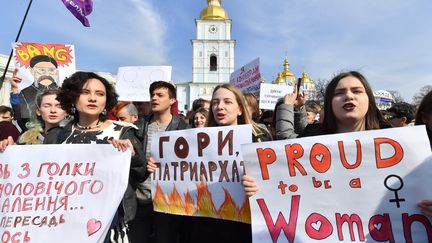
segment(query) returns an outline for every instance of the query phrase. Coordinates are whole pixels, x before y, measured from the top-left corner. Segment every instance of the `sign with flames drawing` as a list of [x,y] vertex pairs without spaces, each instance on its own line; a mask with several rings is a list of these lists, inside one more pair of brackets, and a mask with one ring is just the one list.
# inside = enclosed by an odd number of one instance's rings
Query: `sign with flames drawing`
[[157,133],[152,139],[151,150],[152,157],[158,162],[158,168],[152,177],[152,194],[154,210],[172,214],[215,218],[250,223],[250,212],[249,203],[241,183],[241,178],[245,171],[244,163],[240,149],[241,144],[250,143],[252,139],[252,131],[250,125],[201,128]]
[[9,146],[0,156],[0,242],[21,242],[38,243],[42,242],[83,243],[102,243],[109,229],[115,213],[127,189],[131,151],[120,152],[111,145],[91,144],[69,144],[67,145],[24,145]]
[[250,198],[252,217],[253,242],[365,242],[432,242],[432,231],[431,218],[423,215],[417,203],[425,199],[432,199],[431,183],[432,157],[428,139],[424,125],[406,128],[398,128],[340,134],[262,143],[241,145],[248,173],[256,179],[260,189],[257,194]]

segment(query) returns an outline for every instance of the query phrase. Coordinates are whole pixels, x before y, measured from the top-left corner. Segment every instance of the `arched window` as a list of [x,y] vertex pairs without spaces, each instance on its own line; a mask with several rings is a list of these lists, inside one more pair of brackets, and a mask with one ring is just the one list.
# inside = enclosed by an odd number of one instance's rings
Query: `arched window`
[[212,54],[210,57],[210,71],[217,71],[217,59],[216,55]]

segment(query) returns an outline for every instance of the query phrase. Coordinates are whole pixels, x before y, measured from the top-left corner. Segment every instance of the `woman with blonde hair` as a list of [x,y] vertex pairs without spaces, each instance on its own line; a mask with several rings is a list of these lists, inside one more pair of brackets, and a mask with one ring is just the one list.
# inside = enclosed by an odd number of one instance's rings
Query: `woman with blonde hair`
[[[252,138],[253,142],[260,142],[272,140],[272,136],[265,126],[259,125],[253,121],[247,109],[246,102],[243,95],[239,89],[229,84],[223,84],[218,86],[214,89],[211,101],[209,114],[208,118],[207,127],[228,126],[247,124],[252,124]],[[208,218],[198,218],[196,217],[191,219],[191,233],[189,242],[193,243],[204,242],[252,242],[251,230],[251,226],[245,223]],[[207,237],[211,234],[211,238]]]
[[247,109],[247,105],[243,95],[238,88],[230,84],[223,84],[216,87],[213,92],[210,108],[207,126],[209,127],[248,124],[252,124],[252,137],[254,142],[269,141],[273,139],[270,133],[264,125],[254,122]]
[[[218,86],[214,89],[210,105],[210,109],[206,127],[228,126],[232,126],[244,124],[251,124],[252,128],[252,141],[257,142],[272,141],[272,136],[265,126],[259,125],[252,120],[247,110],[246,102],[243,95],[239,89],[229,84],[223,84]],[[249,224],[238,222],[209,218],[199,217],[189,217],[190,231],[186,242],[190,243],[213,242],[222,242],[226,243],[231,242],[235,243],[240,242],[252,242],[251,227]],[[152,173],[157,169],[156,162],[153,158],[149,158],[147,168],[148,172]]]

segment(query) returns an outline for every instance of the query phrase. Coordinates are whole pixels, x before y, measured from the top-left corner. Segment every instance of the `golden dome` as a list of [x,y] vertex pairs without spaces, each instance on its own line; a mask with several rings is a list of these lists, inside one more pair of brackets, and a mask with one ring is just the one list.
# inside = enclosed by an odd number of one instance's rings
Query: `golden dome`
[[315,82],[306,74],[308,73],[304,72],[303,71],[301,79],[302,81],[300,82],[305,83],[309,83],[313,84]]
[[296,78],[293,74],[289,69],[289,65],[287,57],[285,57],[284,64],[284,70],[278,74],[277,78],[272,82],[275,84],[279,84],[292,85],[295,83],[296,79]]
[[277,78],[271,83],[276,84],[285,84],[285,81],[283,77],[282,78],[282,74],[280,71],[277,75]]
[[228,15],[224,8],[223,9],[220,5],[222,0],[207,0],[208,6],[208,7],[202,10],[200,15],[200,19],[203,20],[224,20],[228,19]]
[[289,69],[289,65],[287,57],[285,57],[284,63],[283,67],[284,65],[284,71],[282,72],[282,76],[283,78],[287,78],[292,80],[295,79],[293,80],[297,79],[295,77]]

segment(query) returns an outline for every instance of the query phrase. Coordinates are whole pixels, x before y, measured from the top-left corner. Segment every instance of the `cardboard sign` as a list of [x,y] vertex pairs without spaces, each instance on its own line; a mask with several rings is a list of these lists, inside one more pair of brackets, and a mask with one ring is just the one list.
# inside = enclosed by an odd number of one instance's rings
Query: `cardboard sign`
[[158,163],[158,168],[152,177],[152,194],[154,210],[172,214],[217,218],[250,223],[250,215],[249,202],[246,197],[241,182],[241,178],[244,173],[244,163],[240,149],[240,144],[252,142],[252,131],[250,125],[215,127],[191,129],[180,131],[162,132],[158,133],[152,138],[151,151],[152,156]]
[[116,85],[116,90],[119,95],[119,100],[124,101],[141,101],[145,102],[150,100],[149,88],[151,83],[155,81],[164,81],[168,82],[172,80],[171,78],[172,66],[138,66],[134,67],[119,67]]
[[259,102],[259,108],[261,109],[274,110],[276,104],[279,98],[283,98],[287,93],[291,93],[293,92],[293,88],[292,86],[282,85],[263,83],[261,83]]
[[230,84],[231,84],[237,87],[244,93],[250,93],[254,94],[256,98],[260,97],[260,92],[259,88],[260,88],[261,77],[259,61],[259,57],[239,69],[233,72],[230,76]]
[[256,179],[260,188],[257,194],[250,198],[252,216],[253,242],[374,242],[432,242],[432,230],[431,219],[421,213],[417,205],[419,201],[432,198],[432,176],[432,160],[428,137],[424,126],[348,133],[245,145],[241,146],[247,166],[247,172]]
[[4,153],[0,153],[0,236],[1,242],[56,242],[73,243],[77,242],[102,243],[109,229],[111,222],[127,188],[128,181],[131,152],[120,152],[111,145],[70,144],[66,145],[21,145],[9,146]]
[[[45,79],[49,79],[57,84],[57,86],[61,86],[63,80],[73,74],[76,69],[74,46],[69,44],[53,44],[39,43],[18,42],[12,43],[13,55],[13,59],[18,70],[17,76],[23,79],[18,85],[19,91],[35,83],[41,82]],[[47,56],[53,59],[53,64],[49,61],[45,60],[40,56]]]

